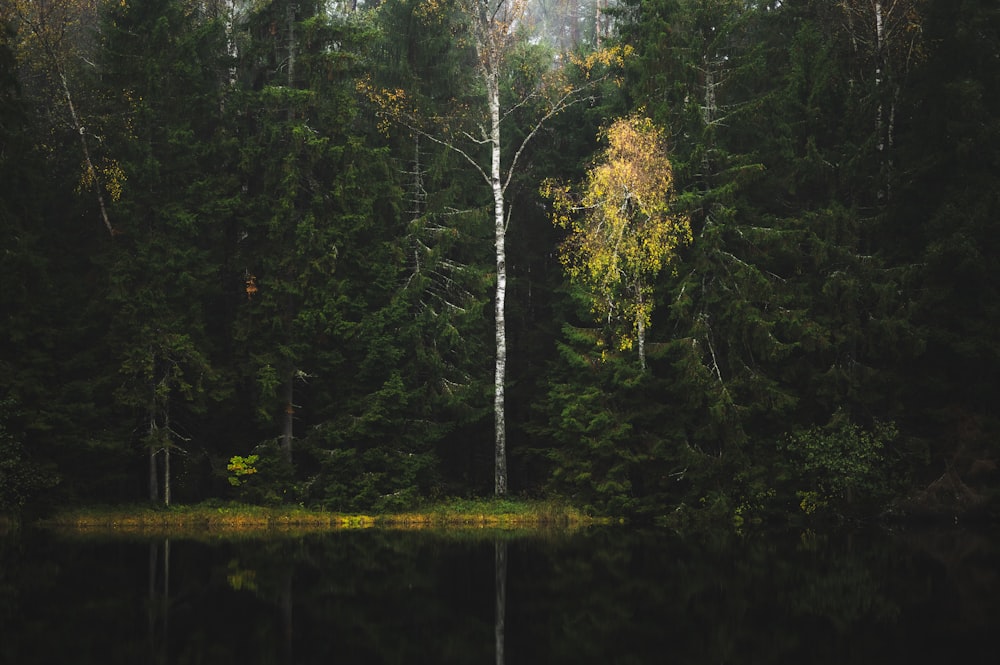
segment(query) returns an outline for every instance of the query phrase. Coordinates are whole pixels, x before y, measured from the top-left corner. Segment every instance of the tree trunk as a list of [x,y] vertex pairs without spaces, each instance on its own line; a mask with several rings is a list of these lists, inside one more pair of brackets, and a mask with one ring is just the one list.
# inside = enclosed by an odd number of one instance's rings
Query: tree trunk
[[297,7],[297,3],[289,2],[287,6],[288,36],[289,42],[288,46],[287,67],[287,86],[293,89],[294,83],[296,50],[297,48],[295,30],[295,14]]
[[636,333],[639,359],[641,368],[644,372],[647,366],[646,362],[645,341],[645,316],[643,312],[644,306],[643,298],[640,284],[638,297],[639,305],[639,314],[636,321],[637,327]]
[[491,154],[490,182],[493,196],[494,209],[496,262],[495,331],[496,342],[494,399],[495,419],[495,495],[500,498],[507,495],[507,467],[506,444],[505,400],[506,346],[505,315],[506,274],[505,239],[506,228],[504,192],[501,177],[500,108],[498,62],[492,62],[487,71],[487,87],[491,126],[490,134]]
[[149,496],[150,502],[154,504],[159,502],[158,472],[156,458],[158,452],[155,444],[157,440],[156,433],[156,389],[155,384],[151,386],[151,393],[148,411],[148,470]]
[[149,499],[151,503],[158,503],[159,499],[158,476],[156,458],[157,451],[152,444],[152,438],[150,440],[148,460]]
[[88,143],[86,139],[86,132],[77,115],[67,80],[61,69],[58,76],[66,99],[74,129],[78,133],[88,178],[95,194],[102,220],[107,230],[112,236],[116,235],[116,231],[110,221],[106,205],[97,171],[92,162]]
[[888,196],[886,184],[887,167],[886,163],[887,155],[887,138],[885,134],[885,114],[883,94],[886,62],[885,55],[885,40],[883,11],[881,2],[876,0],[873,5],[876,38],[875,47],[875,67],[874,74],[875,94],[877,102],[875,125],[877,148],[880,170],[880,181],[876,197],[881,201],[887,200]]
[[164,426],[166,434],[164,441],[164,480],[163,484],[164,488],[164,505],[169,506],[171,503],[171,471],[170,464],[171,460],[170,439],[170,431],[169,402],[164,408]]

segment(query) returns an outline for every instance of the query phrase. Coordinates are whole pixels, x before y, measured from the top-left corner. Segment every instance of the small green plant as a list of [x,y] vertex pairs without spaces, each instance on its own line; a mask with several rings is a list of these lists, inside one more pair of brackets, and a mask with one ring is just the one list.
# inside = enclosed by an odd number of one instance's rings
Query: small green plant
[[796,483],[806,488],[796,492],[801,510],[808,515],[838,505],[845,507],[852,504],[876,501],[890,491],[886,473],[887,463],[885,449],[896,439],[898,432],[893,424],[877,422],[868,429],[852,423],[840,414],[836,414],[829,425],[796,432],[788,436],[786,443],[787,454],[797,472],[794,476]]
[[226,469],[232,474],[228,478],[229,483],[234,487],[241,487],[247,480],[247,476],[253,475],[259,472],[256,465],[259,460],[259,455],[252,454],[245,457],[235,455],[231,457]]

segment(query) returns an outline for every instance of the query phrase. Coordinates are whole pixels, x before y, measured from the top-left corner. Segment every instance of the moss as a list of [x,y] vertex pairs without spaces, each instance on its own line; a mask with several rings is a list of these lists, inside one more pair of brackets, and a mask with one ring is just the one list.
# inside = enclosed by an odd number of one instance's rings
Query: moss
[[390,529],[421,529],[426,528],[471,529],[569,528],[597,524],[608,524],[610,520],[588,516],[576,509],[559,503],[503,500],[453,500],[416,512],[377,515],[346,514],[295,507],[267,507],[245,504],[204,504],[158,508],[141,506],[77,508],[60,512],[39,522],[41,526],[53,529],[97,533],[185,534],[198,533],[240,533],[270,531],[310,532],[343,529],[383,528]]

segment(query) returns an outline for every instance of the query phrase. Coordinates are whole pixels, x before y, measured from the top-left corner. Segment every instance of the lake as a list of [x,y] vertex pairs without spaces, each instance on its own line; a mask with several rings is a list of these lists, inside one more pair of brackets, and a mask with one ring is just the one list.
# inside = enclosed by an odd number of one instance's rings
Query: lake
[[682,663],[741,664],[794,663],[965,664],[998,662],[1000,627],[1000,532],[957,529],[817,533],[811,531],[681,537],[667,530],[603,527],[570,532],[507,533],[350,530],[301,536],[182,539],[64,535],[30,531],[0,537],[0,662],[14,665],[148,663],[264,664],[402,663],[611,664]]

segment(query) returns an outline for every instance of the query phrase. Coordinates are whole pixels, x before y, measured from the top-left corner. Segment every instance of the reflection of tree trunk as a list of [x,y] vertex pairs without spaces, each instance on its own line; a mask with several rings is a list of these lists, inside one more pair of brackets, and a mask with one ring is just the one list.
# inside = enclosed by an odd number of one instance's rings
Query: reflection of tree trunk
[[[157,584],[159,575],[158,564],[159,544],[154,541],[149,544],[149,571],[147,628],[151,663],[165,663],[168,659],[167,649],[169,642],[169,588],[170,542],[166,538],[163,542],[162,592],[158,593]],[[158,627],[157,620],[158,615],[160,620]]]
[[149,545],[148,578],[147,623],[147,635],[149,647],[149,662],[154,664],[157,660],[157,647],[155,635],[156,631],[156,605],[155,601],[156,595],[156,586],[158,551],[158,543],[152,540]]
[[281,615],[284,640],[284,662],[291,664],[293,661],[293,590],[292,586],[293,576],[293,572],[290,566],[283,576],[281,589],[279,592],[278,602]]
[[166,656],[166,651],[169,640],[169,606],[170,586],[169,582],[170,578],[170,543],[169,539],[164,539],[163,581],[163,589],[161,609],[162,617],[162,631],[163,655]]
[[495,643],[496,665],[504,665],[505,659],[504,651],[507,574],[507,543],[498,539],[495,543],[495,594],[496,602],[495,625]]

